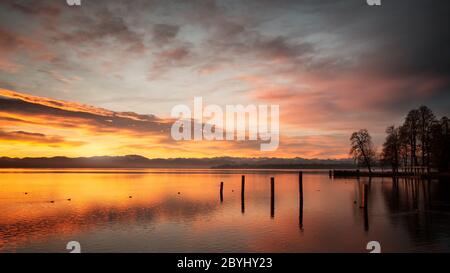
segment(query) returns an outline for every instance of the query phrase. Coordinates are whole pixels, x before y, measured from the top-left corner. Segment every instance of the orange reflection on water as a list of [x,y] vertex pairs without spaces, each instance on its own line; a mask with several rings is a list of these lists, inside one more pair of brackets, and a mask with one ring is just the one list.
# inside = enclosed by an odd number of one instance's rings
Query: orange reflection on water
[[[329,179],[326,173],[305,173],[303,180],[304,202],[303,211],[300,211],[298,174],[294,172],[253,171],[245,173],[245,210],[242,212],[241,185],[241,171],[184,170],[118,171],[91,170],[51,171],[0,173],[0,251],[51,252],[65,252],[65,244],[70,240],[80,241],[85,252],[195,252],[348,252],[365,252],[365,241],[377,239],[383,242],[384,250],[405,251],[426,245],[433,250],[446,250],[449,232],[440,228],[450,226],[449,215],[429,213],[429,200],[441,184],[435,182],[415,187],[415,201],[411,202],[411,194],[407,194],[415,184],[407,182],[394,183],[390,180],[376,179],[369,182],[349,179],[337,180]],[[368,198],[368,216],[359,206],[359,183],[370,183],[370,194]],[[275,177],[275,197],[272,209],[270,183],[270,177]],[[220,181],[224,181],[223,202],[221,202],[219,193]],[[438,229],[430,234],[422,234],[425,226],[429,230]],[[422,219],[434,218],[434,224]],[[445,198],[438,203],[449,201]]]

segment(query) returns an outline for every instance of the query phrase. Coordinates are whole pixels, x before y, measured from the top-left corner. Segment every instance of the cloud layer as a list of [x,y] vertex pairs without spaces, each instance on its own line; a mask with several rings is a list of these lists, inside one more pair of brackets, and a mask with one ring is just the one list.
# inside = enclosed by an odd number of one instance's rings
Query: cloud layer
[[[71,141],[81,152],[93,154],[111,154],[124,152],[132,146],[136,150],[160,149],[153,155],[173,152],[182,155],[204,155],[218,143],[195,143],[188,147],[172,143],[165,134],[171,108],[177,104],[191,104],[194,96],[201,96],[209,104],[275,104],[281,107],[282,145],[277,156],[344,157],[347,152],[347,137],[354,129],[369,128],[378,144],[382,141],[384,129],[392,123],[399,123],[409,109],[426,103],[440,115],[448,115],[450,107],[450,35],[446,28],[449,24],[450,4],[445,1],[403,0],[383,2],[382,7],[370,7],[363,0],[249,1],[189,0],[83,1],[82,7],[69,7],[62,1],[23,1],[8,0],[0,2],[0,88],[4,88],[1,110],[5,124],[0,127],[3,138],[26,137],[16,132],[43,133],[42,137],[34,136],[30,143],[53,138],[54,142]],[[32,131],[29,123],[42,123],[46,118],[53,129],[46,131]],[[62,136],[60,131],[71,127],[90,134],[87,140],[66,132]],[[86,143],[99,140],[102,133],[108,134],[108,143],[116,143],[100,148]],[[260,156],[251,142],[241,154]],[[143,134],[154,136],[150,142],[130,140]],[[231,155],[239,154],[235,145],[227,144]],[[27,128],[10,125],[15,118]]]

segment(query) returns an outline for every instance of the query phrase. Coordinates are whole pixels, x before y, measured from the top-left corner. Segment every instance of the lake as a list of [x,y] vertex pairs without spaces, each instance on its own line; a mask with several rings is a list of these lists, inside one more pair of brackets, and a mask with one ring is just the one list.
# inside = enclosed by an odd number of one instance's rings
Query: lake
[[[68,252],[65,245],[70,241],[79,241],[82,252],[334,252],[368,252],[366,246],[369,241],[379,241],[383,252],[450,252],[450,187],[448,182],[401,179],[394,181],[390,178],[333,179],[328,176],[328,171],[303,170],[303,210],[299,201],[299,176],[297,171],[267,170],[144,170],[2,170],[0,174],[0,252]],[[367,207],[362,209],[364,184],[367,184]],[[270,177],[275,177],[274,200],[272,206]],[[241,194],[241,177],[245,174],[245,193],[243,201]],[[220,195],[220,184],[223,180],[224,184],[222,201]]]

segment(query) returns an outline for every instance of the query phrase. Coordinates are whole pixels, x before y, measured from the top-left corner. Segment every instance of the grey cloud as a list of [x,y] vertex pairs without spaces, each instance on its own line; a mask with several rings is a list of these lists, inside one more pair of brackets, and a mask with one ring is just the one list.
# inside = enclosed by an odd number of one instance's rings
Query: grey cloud
[[54,16],[59,15],[61,11],[61,7],[64,5],[58,3],[54,1],[44,0],[27,0],[23,1],[19,0],[6,0],[2,1],[2,5],[8,6],[12,9],[20,12],[24,14],[31,15]]
[[157,77],[158,77],[173,68],[177,69],[188,66],[195,62],[195,58],[188,45],[178,45],[178,46],[154,53],[154,60],[149,73],[148,79],[152,80]]
[[[0,109],[5,112],[26,115],[49,116],[62,127],[71,128],[77,127],[80,119],[85,121],[84,125],[92,125],[97,132],[113,132],[117,129],[123,129],[133,131],[137,133],[151,133],[164,134],[161,132],[170,132],[170,123],[159,119],[154,116],[144,115],[140,115],[133,113],[115,113],[111,116],[107,115],[100,115],[92,113],[78,111],[74,111],[56,108],[59,102],[55,101],[53,102],[56,107],[52,107],[19,100],[6,99],[0,98]],[[61,104],[60,106],[65,106]]]
[[169,42],[176,37],[180,27],[176,25],[162,24],[155,24],[153,28],[153,40],[156,44],[161,45],[167,44]]
[[[381,79],[396,79],[405,80],[409,78],[450,79],[450,33],[446,28],[450,23],[450,1],[404,0],[384,1],[381,7],[369,7],[364,0],[282,0],[278,1],[266,0],[239,1],[235,0],[123,1],[89,1],[85,0],[83,9],[75,10],[53,4],[53,16],[50,1],[42,1],[38,6],[26,5],[27,1],[4,1],[8,7],[25,14],[34,14],[49,8],[39,16],[49,18],[57,15],[56,9],[66,17],[52,37],[56,42],[63,41],[65,46],[78,45],[82,47],[93,46],[87,49],[95,53],[106,48],[105,41],[112,39],[114,49],[123,49],[127,52],[141,52],[147,48],[151,49],[147,66],[151,74],[168,72],[172,69],[191,68],[196,71],[201,67],[206,67],[227,62],[265,64],[267,60],[281,58],[286,62],[268,68],[261,73],[267,76],[307,72],[325,80],[336,74],[354,73],[356,79],[362,75],[375,75]],[[406,90],[398,90],[402,95],[392,99],[392,104],[384,107],[393,108],[406,101],[423,99],[413,96],[413,92]],[[438,95],[450,90],[450,83],[442,79],[442,84],[433,89]],[[11,48],[11,38],[0,42],[1,46]],[[194,44],[182,40],[195,35]],[[415,89],[414,85],[405,84],[407,88]],[[65,59],[57,55],[53,60]],[[193,33],[182,33],[186,28]],[[151,41],[157,46],[148,46]]]
[[121,48],[133,52],[145,50],[145,46],[141,35],[133,30],[125,23],[124,18],[115,15],[107,11],[102,11],[95,15],[95,18],[77,17],[76,20],[77,30],[65,32],[64,31],[53,38],[57,42],[63,41],[70,44],[79,45],[83,45],[95,43],[104,43],[106,39],[111,38],[116,40],[119,44]]
[[261,53],[265,57],[287,59],[291,60],[295,60],[298,58],[303,57],[314,52],[314,48],[312,44],[308,43],[292,44],[287,41],[287,38],[281,36],[272,39],[268,39],[256,42],[252,44],[251,48]]

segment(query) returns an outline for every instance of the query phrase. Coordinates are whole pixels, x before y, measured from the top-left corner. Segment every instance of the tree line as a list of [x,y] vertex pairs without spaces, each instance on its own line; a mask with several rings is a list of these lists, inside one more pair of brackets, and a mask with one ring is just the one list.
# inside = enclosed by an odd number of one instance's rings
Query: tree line
[[383,144],[381,153],[377,155],[370,134],[366,129],[362,129],[352,134],[350,138],[351,146],[350,153],[356,161],[358,165],[366,166],[371,173],[373,166],[390,166],[393,173],[406,172],[433,172],[431,171],[445,172],[449,172],[450,152],[450,121],[447,117],[437,118],[431,109],[426,106],[422,106],[417,109],[410,110],[401,126],[391,125],[386,130],[386,138]]

